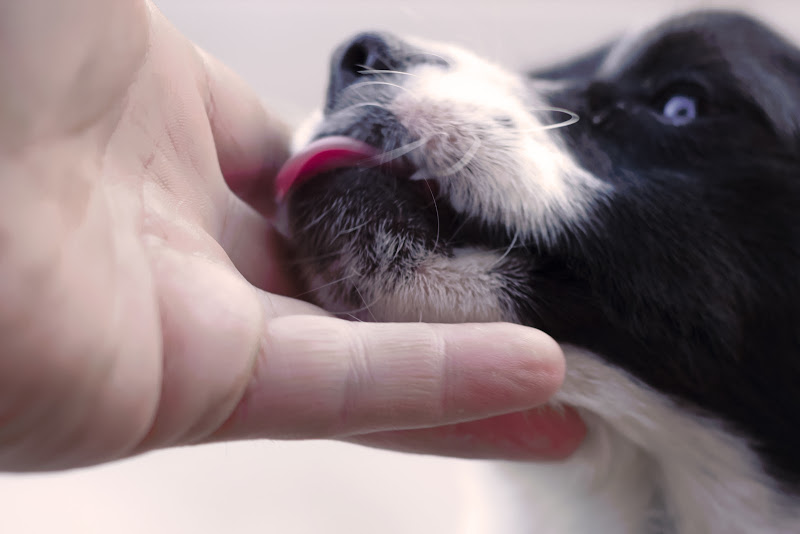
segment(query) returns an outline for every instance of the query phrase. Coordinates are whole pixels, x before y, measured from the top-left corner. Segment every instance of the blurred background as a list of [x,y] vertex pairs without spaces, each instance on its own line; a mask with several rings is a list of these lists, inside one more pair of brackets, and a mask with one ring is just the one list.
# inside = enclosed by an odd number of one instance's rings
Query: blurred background
[[[455,534],[460,493],[464,488],[458,477],[458,461],[376,451],[351,445],[323,442],[288,443],[262,441],[205,446],[163,451],[109,465],[72,472],[29,476],[0,475],[0,534],[32,533],[87,534],[263,533],[286,534]],[[511,68],[522,68],[569,56],[638,24],[694,7],[739,7],[762,16],[788,34],[800,38],[800,3],[789,0],[764,0],[749,2],[542,0],[398,0],[394,2],[346,0],[154,0],[169,19],[190,38],[237,70],[278,114],[294,125],[320,103],[326,83],[328,55],[335,45],[358,30],[377,29],[458,43]]]

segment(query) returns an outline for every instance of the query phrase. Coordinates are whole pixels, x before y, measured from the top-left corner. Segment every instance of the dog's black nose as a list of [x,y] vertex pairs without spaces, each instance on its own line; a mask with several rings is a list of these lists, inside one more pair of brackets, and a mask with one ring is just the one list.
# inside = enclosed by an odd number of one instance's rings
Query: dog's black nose
[[343,44],[334,52],[331,63],[331,73],[328,91],[328,108],[332,107],[337,95],[343,90],[361,79],[371,71],[378,71],[399,69],[401,60],[397,55],[398,45],[398,40],[387,34],[375,33],[361,33]]

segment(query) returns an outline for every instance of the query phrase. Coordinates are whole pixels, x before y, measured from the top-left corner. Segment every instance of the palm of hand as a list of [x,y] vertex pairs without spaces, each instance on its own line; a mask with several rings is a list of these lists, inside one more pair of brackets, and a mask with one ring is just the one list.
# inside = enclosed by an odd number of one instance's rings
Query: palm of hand
[[[4,171],[42,178],[3,182],[1,226],[5,246],[0,271],[0,324],[16,342],[0,361],[0,374],[17,378],[0,389],[0,420],[12,422],[0,429],[0,441],[14,445],[5,449],[17,468],[75,465],[123,456],[140,447],[197,441],[207,436],[227,418],[244,393],[260,348],[266,297],[243,278],[220,243],[228,245],[242,272],[264,288],[280,288],[283,282],[269,261],[274,250],[237,250],[237,243],[255,239],[270,245],[270,232],[261,219],[232,194],[223,180],[209,116],[213,105],[207,68],[215,68],[154,12],[148,50],[141,46],[130,46],[128,69],[116,68],[116,93],[108,99],[106,89],[87,82],[61,112],[63,124],[47,124],[48,135],[39,134],[21,150],[2,159]],[[284,148],[279,131],[264,141],[278,162]],[[139,39],[147,36],[147,20],[141,19]],[[47,436],[29,430],[33,428],[46,429]],[[267,122],[262,110],[255,120]],[[13,357],[25,353],[25,362]]]

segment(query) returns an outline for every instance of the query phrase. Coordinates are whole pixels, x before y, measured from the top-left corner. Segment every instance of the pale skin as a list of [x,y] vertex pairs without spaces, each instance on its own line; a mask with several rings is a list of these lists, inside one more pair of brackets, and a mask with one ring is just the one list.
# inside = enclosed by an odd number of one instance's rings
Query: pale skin
[[[585,429],[573,411],[563,415],[537,410],[559,387],[565,370],[559,345],[541,332],[513,325],[360,324],[329,317],[320,309],[286,296],[298,293],[282,264],[282,246],[270,227],[272,177],[287,155],[286,130],[237,77],[178,33],[149,2],[142,0],[0,0],[0,470],[21,471],[59,469],[95,464],[174,445],[249,438],[293,439],[338,438],[391,448],[448,455],[545,459],[566,457],[579,446]],[[506,427],[525,439],[512,446],[501,438]]]

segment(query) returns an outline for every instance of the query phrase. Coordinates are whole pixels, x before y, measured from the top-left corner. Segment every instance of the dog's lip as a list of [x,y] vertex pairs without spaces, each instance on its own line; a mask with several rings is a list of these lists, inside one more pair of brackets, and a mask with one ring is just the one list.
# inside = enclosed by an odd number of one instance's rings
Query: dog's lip
[[342,136],[330,136],[321,138],[310,143],[303,149],[286,161],[276,176],[275,183],[276,198],[279,202],[284,199],[291,189],[319,174],[339,168],[353,167],[375,161],[376,156],[380,154],[380,150],[366,143],[350,137]]

